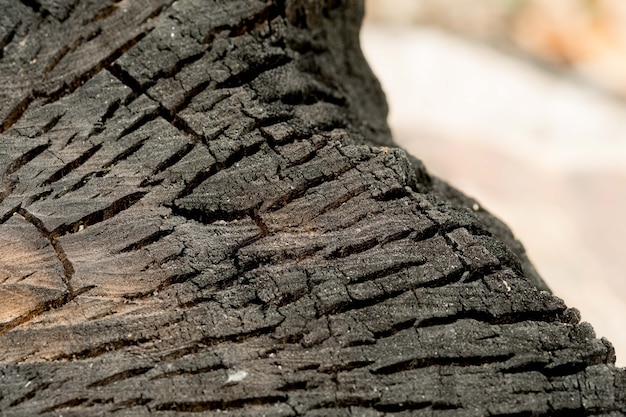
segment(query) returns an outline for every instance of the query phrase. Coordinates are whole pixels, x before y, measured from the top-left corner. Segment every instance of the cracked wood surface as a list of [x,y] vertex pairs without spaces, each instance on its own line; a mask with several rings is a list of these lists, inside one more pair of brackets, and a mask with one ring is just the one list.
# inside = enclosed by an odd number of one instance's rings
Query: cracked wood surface
[[154,1],[4,0],[0,20],[0,101],[0,409],[3,415],[104,415],[357,416],[620,416],[626,414],[626,372],[613,366],[614,352],[608,340],[597,340],[591,327],[547,290],[506,227],[482,210],[472,211],[473,201],[427,174],[420,162],[393,146],[385,123],[386,107],[381,90],[361,55],[357,39],[363,5],[358,0],[214,1]]

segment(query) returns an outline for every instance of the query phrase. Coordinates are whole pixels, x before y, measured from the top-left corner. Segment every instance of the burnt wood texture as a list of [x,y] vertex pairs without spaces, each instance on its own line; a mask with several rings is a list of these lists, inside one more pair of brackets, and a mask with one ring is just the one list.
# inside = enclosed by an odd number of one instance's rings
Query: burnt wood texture
[[507,228],[466,197],[428,174],[419,161],[393,146],[387,126],[385,97],[360,52],[358,34],[364,7],[358,0],[21,0],[0,0],[0,412],[2,416],[206,415],[213,416],[626,416],[626,372],[613,366],[615,355],[609,341],[597,339],[591,327],[544,286]]

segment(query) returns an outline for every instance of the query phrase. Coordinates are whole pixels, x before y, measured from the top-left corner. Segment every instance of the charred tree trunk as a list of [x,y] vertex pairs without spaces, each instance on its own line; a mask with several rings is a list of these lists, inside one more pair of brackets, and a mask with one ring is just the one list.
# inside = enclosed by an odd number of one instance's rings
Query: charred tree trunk
[[271,416],[618,416],[626,414],[626,372],[613,366],[614,352],[609,342],[596,339],[592,329],[544,287],[507,229],[468,199],[427,174],[420,163],[392,145],[387,127],[385,98],[361,54],[357,37],[364,6],[357,0],[181,0],[85,1],[71,0],[0,1],[0,81],[0,414],[8,416],[170,415]]

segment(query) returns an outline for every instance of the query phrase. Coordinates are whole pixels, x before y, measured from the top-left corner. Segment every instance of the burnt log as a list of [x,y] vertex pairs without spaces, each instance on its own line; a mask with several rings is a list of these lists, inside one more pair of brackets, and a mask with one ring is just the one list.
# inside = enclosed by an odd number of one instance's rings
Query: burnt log
[[91,1],[65,0],[1,0],[0,25],[0,414],[8,416],[184,415],[257,416],[626,416],[626,372],[614,366],[614,348],[544,286],[508,229],[469,198],[428,174],[421,162],[394,146],[385,120],[387,111],[383,93],[360,52],[358,34],[364,7],[358,0],[181,0]]

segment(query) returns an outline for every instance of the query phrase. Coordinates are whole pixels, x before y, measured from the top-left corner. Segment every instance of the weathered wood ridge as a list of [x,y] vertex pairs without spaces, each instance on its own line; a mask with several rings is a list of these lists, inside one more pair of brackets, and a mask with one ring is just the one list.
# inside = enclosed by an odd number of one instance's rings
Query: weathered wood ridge
[[626,372],[613,366],[614,352],[608,341],[595,339],[593,330],[544,287],[506,227],[482,210],[472,210],[473,202],[426,173],[420,162],[393,147],[387,127],[385,99],[361,54],[357,37],[364,6],[357,0],[122,0],[0,0],[0,414],[4,416],[178,415],[263,416],[626,416]]

